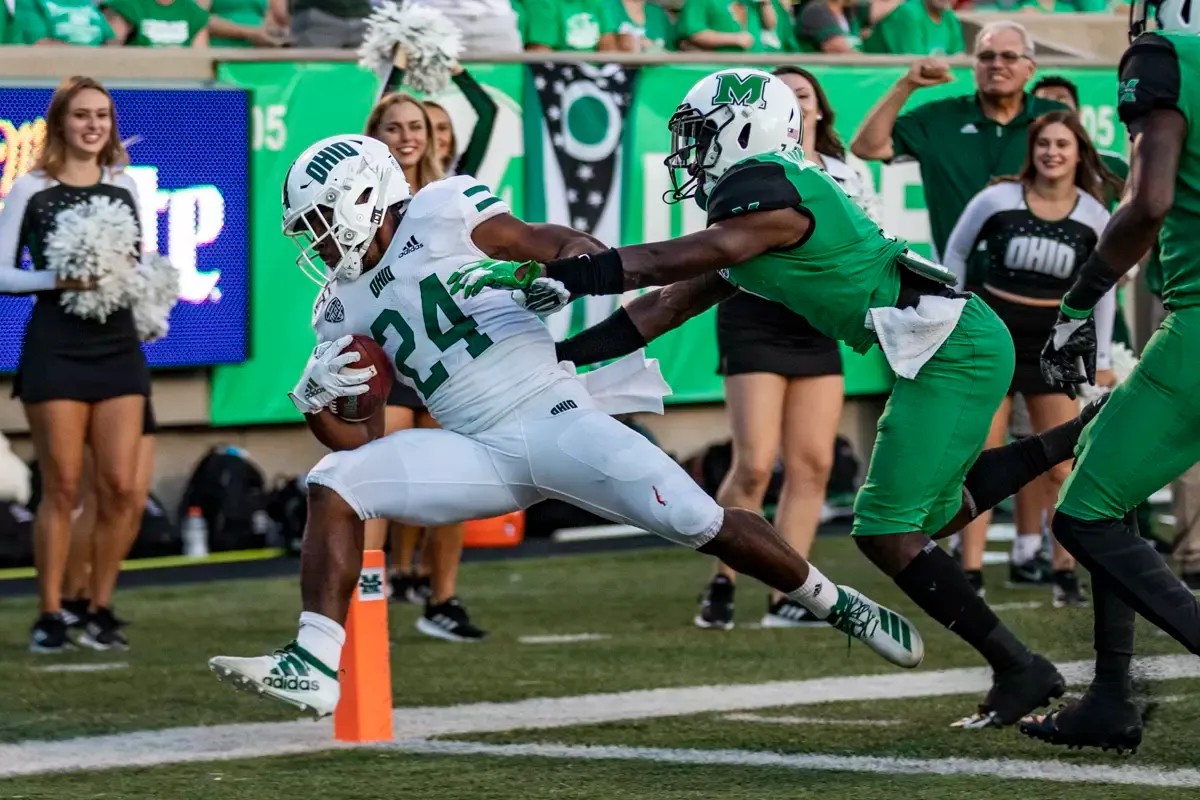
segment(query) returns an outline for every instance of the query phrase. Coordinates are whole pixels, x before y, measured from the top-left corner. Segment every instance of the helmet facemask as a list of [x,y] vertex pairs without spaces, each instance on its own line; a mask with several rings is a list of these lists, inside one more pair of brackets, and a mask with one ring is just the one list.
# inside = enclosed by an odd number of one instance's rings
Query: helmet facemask
[[358,278],[364,270],[363,259],[381,224],[386,210],[387,189],[392,172],[383,169],[377,185],[361,172],[342,186],[330,186],[321,194],[320,198],[295,212],[284,222],[284,233],[300,248],[297,264],[307,277],[322,285],[329,279],[352,281]]
[[690,106],[680,107],[667,123],[672,136],[671,153],[664,162],[669,171],[672,187],[664,196],[665,201],[672,204],[694,196],[703,181],[706,171],[715,167],[720,158],[722,150],[718,138],[721,131],[733,121],[735,115],[729,106],[721,105],[704,114]]
[[1131,42],[1149,29],[1148,26],[1151,0],[1132,0],[1129,13],[1129,40]]

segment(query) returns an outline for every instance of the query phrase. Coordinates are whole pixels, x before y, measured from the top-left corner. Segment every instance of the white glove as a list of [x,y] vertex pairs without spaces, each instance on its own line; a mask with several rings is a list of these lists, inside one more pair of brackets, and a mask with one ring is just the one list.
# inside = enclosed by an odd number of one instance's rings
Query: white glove
[[547,278],[536,278],[528,290],[516,290],[512,292],[512,297],[518,304],[530,311],[542,317],[555,313],[565,307],[571,300],[570,294],[562,283],[556,280]]
[[342,353],[343,349],[351,343],[353,336],[346,335],[333,342],[322,342],[315,348],[297,385],[289,395],[297,410],[305,414],[313,414],[330,405],[339,397],[361,395],[370,390],[366,383],[377,374],[373,365],[363,369],[343,369],[349,364],[357,362],[361,355],[357,352]]

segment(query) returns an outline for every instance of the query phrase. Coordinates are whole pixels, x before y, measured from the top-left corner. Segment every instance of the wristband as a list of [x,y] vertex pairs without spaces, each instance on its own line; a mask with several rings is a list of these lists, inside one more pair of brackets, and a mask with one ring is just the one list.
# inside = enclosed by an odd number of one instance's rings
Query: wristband
[[630,317],[626,309],[622,307],[600,323],[556,344],[556,357],[561,361],[569,361],[578,366],[584,366],[620,357],[636,351],[646,346],[647,342]]
[[1107,261],[1094,250],[1082,267],[1073,286],[1063,298],[1060,309],[1065,316],[1075,319],[1084,319],[1091,315],[1094,308],[1103,296],[1115,286],[1117,279]]
[[589,295],[621,295],[624,291],[624,276],[621,256],[616,249],[609,249],[598,253],[553,260],[544,264],[544,276],[561,282],[572,296]]

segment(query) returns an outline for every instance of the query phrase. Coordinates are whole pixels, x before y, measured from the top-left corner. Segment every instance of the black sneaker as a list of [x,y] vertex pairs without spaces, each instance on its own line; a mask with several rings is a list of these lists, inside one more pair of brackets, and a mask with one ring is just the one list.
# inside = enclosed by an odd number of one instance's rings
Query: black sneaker
[[85,629],[79,639],[79,644],[98,651],[117,650],[128,650],[129,643],[123,629],[125,623],[114,616],[112,610],[108,608],[100,608],[93,612],[89,612]]
[[967,729],[978,729],[1011,725],[1063,695],[1065,691],[1065,680],[1053,664],[1040,654],[1034,653],[1028,664],[999,673],[994,673],[992,686],[976,714],[952,723],[951,727]]
[[395,602],[423,606],[427,605],[432,593],[430,577],[407,574],[401,574],[393,573],[389,579],[391,590],[391,600]]
[[721,630],[731,630],[734,626],[734,595],[735,585],[728,577],[721,575],[713,579],[701,597],[699,610],[693,621],[696,626],[701,628]]
[[983,574],[981,570],[965,570],[965,576],[979,598],[984,598],[986,594],[986,590],[984,583]]
[[90,600],[85,597],[61,601],[63,621],[71,631],[82,631],[86,625]]
[[486,638],[487,633],[472,624],[465,608],[457,598],[451,598],[444,603],[426,606],[424,614],[417,620],[416,627],[418,631],[428,636],[452,642],[477,642]]
[[829,624],[824,620],[818,619],[807,608],[785,596],[773,603],[769,603],[767,612],[763,617],[760,624],[762,628],[779,628],[820,627]]
[[1127,751],[1136,753],[1143,736],[1143,714],[1130,698],[1099,693],[1090,688],[1080,699],[1061,706],[1048,714],[1028,716],[1020,721],[1019,729],[1023,734],[1054,745],[1067,746],[1070,750],[1093,746],[1104,750],[1115,749],[1119,755]]
[[74,649],[67,635],[67,625],[61,614],[43,613],[36,621],[31,630],[29,652],[45,654],[61,653]]
[[1009,578],[1007,582],[1007,588],[1025,588],[1045,586],[1051,584],[1052,568],[1048,560],[1043,555],[1039,555],[1034,558],[1020,565],[1010,562]]
[[1086,591],[1080,583],[1075,570],[1058,570],[1053,573],[1052,603],[1054,608],[1073,607],[1085,608],[1090,605]]

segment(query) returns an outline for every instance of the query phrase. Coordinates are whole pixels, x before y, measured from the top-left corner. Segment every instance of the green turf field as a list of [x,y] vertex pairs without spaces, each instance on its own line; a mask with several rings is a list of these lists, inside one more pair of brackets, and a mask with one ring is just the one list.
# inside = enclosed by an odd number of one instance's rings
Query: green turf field
[[[186,727],[289,722],[297,718],[288,708],[232,691],[209,674],[204,663],[214,654],[261,655],[293,637],[300,602],[294,579],[273,579],[130,591],[119,596],[119,614],[132,620],[130,653],[35,656],[25,652],[33,599],[0,601],[0,772],[74,763],[75,753],[108,753],[107,770],[0,779],[0,797],[210,798],[341,797],[493,798],[873,797],[1000,798],[1015,790],[1065,798],[1200,797],[1194,742],[1200,727],[1200,661],[1186,657],[1170,662],[1188,676],[1150,682],[1144,689],[1158,704],[1142,750],[1134,757],[1059,751],[1008,731],[961,732],[946,726],[974,709],[983,691],[957,693],[983,661],[912,607],[846,540],[821,538],[815,556],[823,572],[909,614],[926,637],[927,661],[917,672],[896,670],[831,629],[759,630],[753,627],[765,608],[766,589],[745,580],[738,594],[738,628],[728,634],[698,630],[689,624],[711,564],[695,554],[667,549],[465,566],[460,589],[474,616],[494,636],[482,645],[454,645],[430,640],[413,631],[417,608],[391,605],[394,706],[423,708],[396,714],[400,742],[393,747],[317,753],[331,738],[321,723],[302,722],[256,728],[244,737],[255,752],[297,755],[130,768],[146,748],[168,750],[167,762],[193,754],[210,729],[55,746],[27,742]],[[1029,644],[1062,663],[1090,658],[1090,612],[1051,609],[1048,590],[1005,591],[1003,567],[988,571],[989,601]],[[808,681],[862,675],[857,681],[789,684],[765,702],[718,710],[729,684]],[[1138,646],[1143,655],[1182,654],[1181,647],[1143,625]],[[428,707],[555,698],[541,717],[528,715],[529,705],[477,706],[445,713]],[[563,644],[524,644],[521,636],[598,634],[607,638]],[[582,704],[572,696],[686,687],[706,689],[604,698]],[[47,666],[119,664],[103,672],[45,671]],[[824,702],[833,686],[846,699],[870,691],[873,699]],[[757,695],[761,687],[742,686],[737,697]],[[271,750],[280,735],[296,748]],[[429,726],[451,716],[458,727]]]

